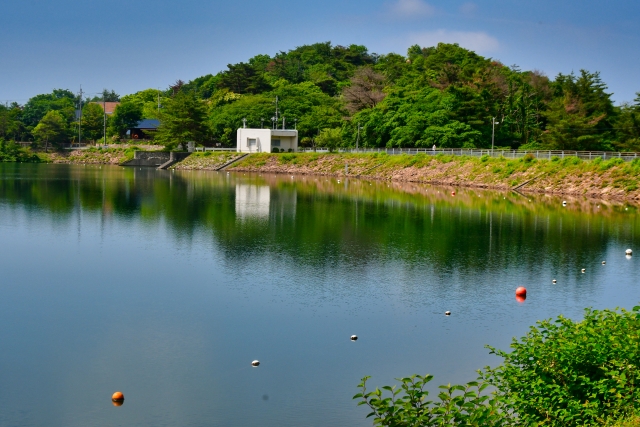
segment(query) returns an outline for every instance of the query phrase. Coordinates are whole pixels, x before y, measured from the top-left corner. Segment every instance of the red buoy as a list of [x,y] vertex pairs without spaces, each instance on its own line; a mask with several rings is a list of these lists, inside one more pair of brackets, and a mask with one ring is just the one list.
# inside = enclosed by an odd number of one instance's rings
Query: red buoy
[[455,196],[456,192],[455,194],[455,191],[452,191],[451,194],[453,196]]
[[518,287],[515,292],[516,296],[523,297],[527,298],[526,297],[527,292],[526,288],[521,286],[522,287]]

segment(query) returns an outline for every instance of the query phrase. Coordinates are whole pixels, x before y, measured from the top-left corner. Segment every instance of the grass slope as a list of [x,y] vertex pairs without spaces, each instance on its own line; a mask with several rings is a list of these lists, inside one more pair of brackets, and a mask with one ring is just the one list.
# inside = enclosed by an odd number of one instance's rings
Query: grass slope
[[171,167],[170,169],[185,170],[216,170],[228,162],[241,156],[241,153],[231,152],[214,152],[209,151],[205,152],[195,152],[185,159]]
[[[575,158],[540,160],[529,157],[518,159],[440,155],[434,156],[422,154],[414,155],[387,155],[383,153],[361,154],[339,154],[297,153],[275,154],[258,153],[249,156],[232,166],[229,170],[298,174],[312,174],[342,176],[358,176],[375,179],[433,183],[445,185],[505,189],[511,189],[530,180],[520,191],[577,195],[593,197],[640,199],[640,160],[626,163],[620,159],[585,161]],[[345,173],[345,164],[348,168]]]

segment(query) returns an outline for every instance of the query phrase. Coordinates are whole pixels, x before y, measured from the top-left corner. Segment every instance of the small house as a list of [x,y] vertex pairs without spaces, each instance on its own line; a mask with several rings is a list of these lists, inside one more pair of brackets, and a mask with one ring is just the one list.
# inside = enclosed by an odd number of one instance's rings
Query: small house
[[106,114],[107,115],[111,115],[114,113],[115,109],[119,104],[120,106],[120,102],[109,102],[95,101],[97,102],[92,102],[90,103],[98,105],[103,108]]
[[133,139],[152,139],[153,135],[157,130],[160,124],[159,120],[155,119],[144,119],[139,121],[135,127],[129,129],[127,132],[131,137]]
[[263,152],[288,152],[297,151],[298,147],[298,131],[289,129],[267,129],[245,128],[240,128],[237,132],[237,151],[250,153]]

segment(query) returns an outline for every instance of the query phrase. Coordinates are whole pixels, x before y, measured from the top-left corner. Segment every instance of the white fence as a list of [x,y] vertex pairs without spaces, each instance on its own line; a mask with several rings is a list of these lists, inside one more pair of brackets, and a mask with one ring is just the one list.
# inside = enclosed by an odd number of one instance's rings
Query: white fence
[[[550,159],[556,157],[563,159],[566,157],[577,157],[584,160],[592,160],[597,158],[601,158],[607,160],[614,158],[620,158],[626,161],[630,161],[640,158],[639,153],[633,152],[580,151],[562,150],[530,150],[530,151],[487,149],[463,149],[459,148],[445,149],[438,149],[434,150],[425,148],[367,148],[365,149],[339,149],[335,152],[362,153],[386,153],[391,155],[406,154],[417,154],[436,155],[441,154],[452,155],[481,157],[485,155],[492,157],[521,158],[528,154],[532,154],[535,158],[546,159]],[[329,152],[328,148],[300,148],[299,152]]]
[[236,150],[235,148],[231,148],[211,147],[195,147],[195,151],[197,152],[212,151],[231,151],[235,152]]

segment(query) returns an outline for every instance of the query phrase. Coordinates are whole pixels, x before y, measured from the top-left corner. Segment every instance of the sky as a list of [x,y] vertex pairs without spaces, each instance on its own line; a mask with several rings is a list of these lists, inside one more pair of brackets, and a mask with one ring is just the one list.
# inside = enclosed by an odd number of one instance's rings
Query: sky
[[640,88],[640,2],[628,0],[595,1],[589,0],[477,0],[331,0],[315,1],[273,0],[269,2],[254,0],[217,1],[189,0],[30,0],[10,1],[0,1],[0,103],[15,101],[23,105],[32,96],[60,87],[77,92],[81,86],[90,97],[106,88],[122,95],[149,88],[166,88],[179,79],[186,81],[226,69],[226,64],[244,61],[257,54],[273,54],[305,44],[330,41],[335,45],[361,44],[377,54],[393,52],[405,54],[410,45],[432,46],[440,42],[457,43],[482,55],[525,70],[539,70],[552,77],[585,69],[600,72],[616,104],[632,101]]

